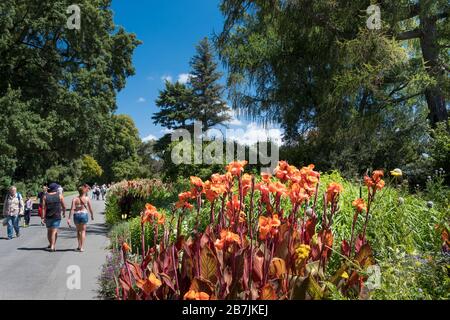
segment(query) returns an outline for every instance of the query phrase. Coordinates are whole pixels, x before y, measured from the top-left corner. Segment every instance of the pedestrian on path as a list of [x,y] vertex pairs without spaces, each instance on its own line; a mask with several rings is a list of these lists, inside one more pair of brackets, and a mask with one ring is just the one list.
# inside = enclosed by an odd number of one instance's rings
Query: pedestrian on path
[[79,196],[73,199],[69,216],[67,220],[68,226],[71,227],[70,225],[72,216],[73,214],[74,223],[76,227],[77,231],[77,236],[78,244],[77,251],[84,252],[84,245],[86,237],[86,227],[89,220],[88,214],[89,212],[91,216],[91,220],[94,220],[94,216],[92,208],[91,202],[87,194],[89,190],[86,185],[78,188]]
[[30,222],[31,214],[32,211],[33,201],[31,198],[31,195],[32,194],[28,193],[26,198],[24,214],[24,223],[25,223],[24,227],[28,227]]
[[16,187],[12,186],[9,191],[9,194],[6,196],[3,208],[3,215],[5,218],[4,223],[7,227],[7,236],[10,241],[13,237],[13,231],[15,231],[16,237],[19,237],[20,235],[19,216],[23,215],[24,209],[24,205],[22,197],[20,193],[18,193]]
[[63,196],[58,193],[59,184],[53,183],[48,186],[48,193],[44,195],[43,200],[43,220],[47,228],[47,236],[49,243],[48,249],[51,253],[56,251],[55,245],[56,245],[58,227],[59,229],[62,216],[65,216],[65,210],[66,210]]
[[43,220],[42,208],[43,206],[43,199],[48,190],[48,188],[47,186],[43,186],[42,191],[38,193],[38,195],[37,197],[39,201],[38,212],[38,214],[41,219],[41,225],[44,225]]

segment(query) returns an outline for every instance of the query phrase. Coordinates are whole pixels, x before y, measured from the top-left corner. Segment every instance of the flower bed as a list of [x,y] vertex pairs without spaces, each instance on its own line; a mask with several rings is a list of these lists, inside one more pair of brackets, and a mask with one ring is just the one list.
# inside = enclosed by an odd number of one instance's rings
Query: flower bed
[[[122,255],[125,262],[118,278],[117,299],[324,299],[332,293],[331,286],[344,296],[366,298],[369,292],[365,282],[368,277],[367,269],[375,263],[372,250],[366,236],[369,219],[377,195],[384,186],[382,171],[374,171],[370,177],[365,177],[365,197],[353,200],[354,211],[350,237],[337,244],[332,231],[334,222],[340,211],[340,197],[343,189],[341,184],[332,182],[327,185],[324,193],[320,192],[320,174],[311,166],[298,169],[281,161],[273,176],[264,173],[260,177],[244,174],[245,162],[235,162],[227,166],[227,174],[214,174],[209,181],[204,182],[196,177],[191,177],[191,190],[180,194],[170,221],[155,207],[148,203],[140,216],[142,233],[149,228],[155,237],[152,245],[146,244],[146,239],[142,236],[141,261],[128,259],[131,248],[125,241],[122,246]],[[340,257],[339,268],[332,274],[326,273],[332,252]],[[183,220],[194,216],[193,228],[186,233],[182,231]],[[205,211],[210,214],[206,228],[202,227],[201,218]]]

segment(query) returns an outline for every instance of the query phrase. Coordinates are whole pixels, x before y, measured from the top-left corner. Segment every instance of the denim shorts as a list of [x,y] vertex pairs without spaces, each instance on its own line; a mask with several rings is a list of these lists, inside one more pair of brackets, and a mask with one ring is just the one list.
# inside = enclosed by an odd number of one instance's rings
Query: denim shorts
[[46,227],[50,229],[50,228],[55,229],[59,228],[60,227],[61,219],[55,218],[47,218],[46,221]]
[[74,216],[74,222],[76,225],[81,224],[87,224],[89,219],[87,213],[75,213]]

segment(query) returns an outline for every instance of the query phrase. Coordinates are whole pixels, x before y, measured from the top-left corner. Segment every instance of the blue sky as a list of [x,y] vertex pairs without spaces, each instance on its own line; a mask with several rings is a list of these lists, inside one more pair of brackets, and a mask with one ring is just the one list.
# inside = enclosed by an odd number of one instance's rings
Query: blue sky
[[[115,14],[114,19],[116,24],[122,26],[128,31],[136,34],[143,44],[136,49],[133,60],[136,70],[136,75],[127,79],[127,87],[119,93],[117,102],[118,106],[117,113],[130,115],[134,120],[140,132],[141,138],[153,137],[160,138],[163,134],[163,128],[154,125],[151,119],[152,114],[158,110],[154,103],[160,90],[164,88],[164,78],[168,77],[173,81],[183,79],[190,69],[189,64],[190,59],[195,53],[195,47],[203,37],[219,33],[223,25],[223,17],[219,9],[220,0],[113,0],[112,8]],[[244,129],[250,141],[262,131],[256,124],[247,122],[242,119],[234,119],[230,127]]]

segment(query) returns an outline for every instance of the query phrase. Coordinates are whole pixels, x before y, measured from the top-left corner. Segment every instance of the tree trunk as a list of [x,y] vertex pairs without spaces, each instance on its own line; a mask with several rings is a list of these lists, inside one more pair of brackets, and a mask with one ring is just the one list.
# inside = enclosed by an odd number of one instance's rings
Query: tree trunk
[[[433,78],[437,80],[440,78],[445,76],[444,71],[439,65],[439,51],[437,38],[436,21],[433,17],[420,16],[422,34],[420,38],[420,44],[427,73]],[[438,84],[437,86],[426,88],[425,95],[429,110],[429,118],[433,127],[434,127],[437,122],[448,120],[445,98],[441,89]]]

